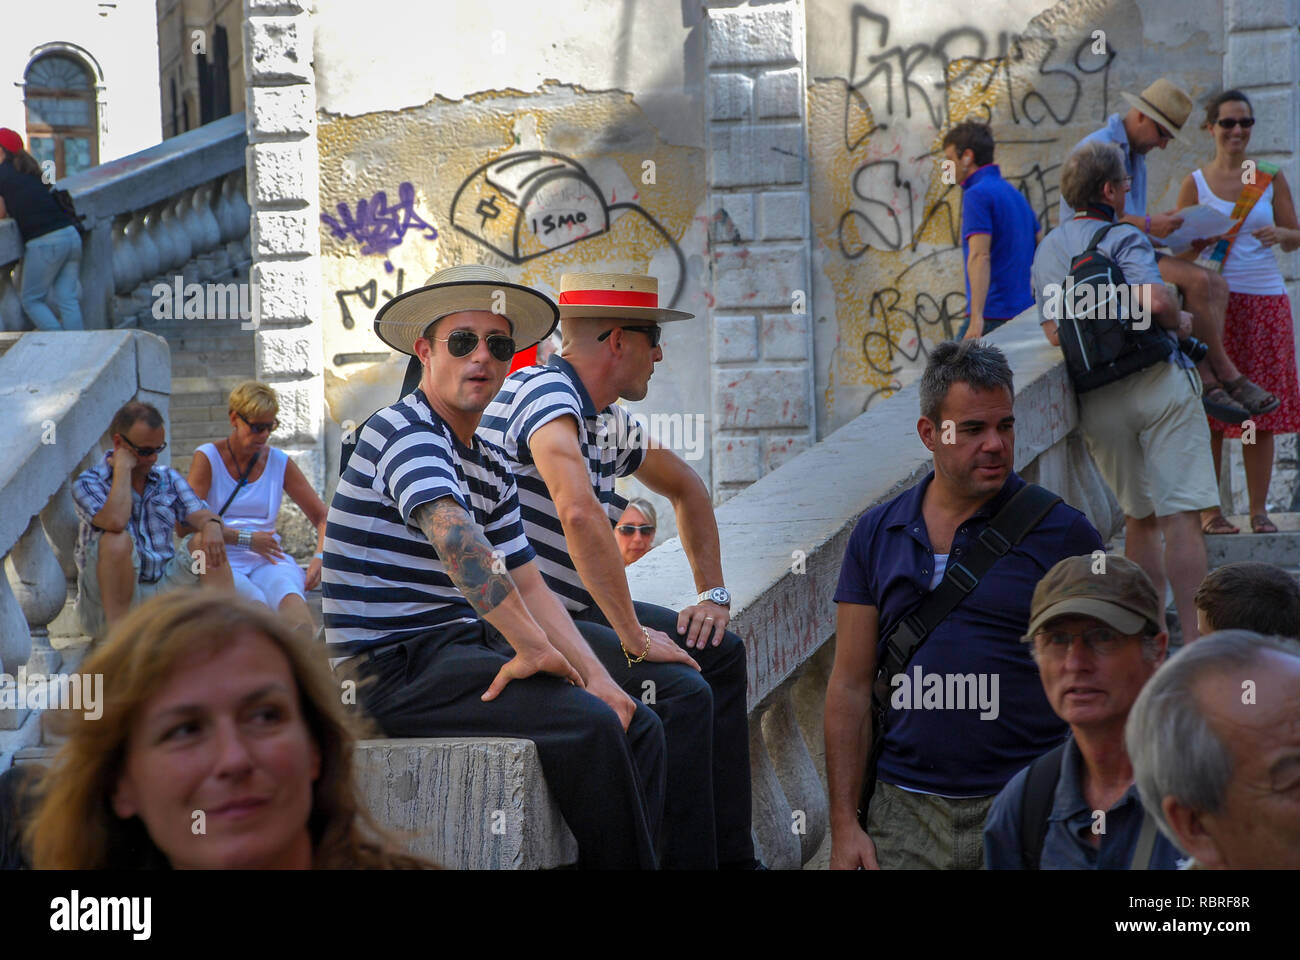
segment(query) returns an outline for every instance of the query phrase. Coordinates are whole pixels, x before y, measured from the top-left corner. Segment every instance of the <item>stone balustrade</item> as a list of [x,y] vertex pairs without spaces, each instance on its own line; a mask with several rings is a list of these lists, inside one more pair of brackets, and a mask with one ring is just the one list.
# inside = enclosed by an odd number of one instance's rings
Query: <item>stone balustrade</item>
[[[246,199],[244,113],[238,113],[182,134],[148,149],[83,171],[58,183],[71,194],[85,226],[81,274],[83,323],[87,329],[137,326],[139,317],[153,308],[155,284],[173,285],[178,275],[186,283],[216,282],[245,277],[251,260],[249,228],[250,209]],[[13,265],[6,233],[0,229],[0,327],[9,332],[32,329],[15,292],[22,265]]]
[[[4,335],[6,349],[0,357],[0,405],[6,411],[0,425],[0,529],[0,557],[4,557],[5,576],[0,577],[0,676],[0,686],[25,665],[29,673],[54,673],[61,667],[62,653],[51,644],[51,636],[80,633],[73,618],[77,571],[74,554],[78,528],[69,483],[108,449],[105,433],[111,413],[133,398],[150,402],[166,415],[170,391],[170,352],[164,339],[139,330],[34,333]],[[14,752],[39,740],[39,724],[22,709],[0,709],[0,770],[7,768]]]

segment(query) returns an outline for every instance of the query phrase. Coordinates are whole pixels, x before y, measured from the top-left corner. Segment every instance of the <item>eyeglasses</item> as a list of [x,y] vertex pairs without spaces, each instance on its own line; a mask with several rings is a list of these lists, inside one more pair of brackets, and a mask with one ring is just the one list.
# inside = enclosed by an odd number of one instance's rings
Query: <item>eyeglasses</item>
[[137,446],[124,435],[118,434],[124,442],[140,457],[149,457],[161,452],[168,446],[166,442],[156,447],[141,447]]
[[1158,135],[1163,139],[1173,139],[1172,133],[1158,123],[1153,122],[1155,125]]
[[274,419],[270,422],[262,422],[254,423],[250,421],[242,413],[237,415],[250,429],[253,433],[259,435],[265,433],[271,432],[278,428],[279,424],[278,418]]
[[646,334],[650,340],[650,345],[652,349],[659,346],[661,334],[661,328],[657,325],[631,325],[627,326],[611,328],[600,335],[596,338],[597,342],[603,341],[609,337],[615,329],[621,329],[639,332]]
[[[461,358],[469,355],[476,350],[480,339],[479,334],[466,330],[458,330],[451,333],[448,338],[429,337],[428,339],[447,343],[448,352],[452,357]],[[497,360],[503,362],[511,360],[516,352],[514,340],[509,336],[498,334],[491,334],[485,337],[490,354]]]
[[643,525],[621,524],[616,527],[617,532],[626,536],[630,536],[638,534],[653,535],[656,528],[654,525]]
[[1132,176],[1128,176],[1120,178],[1112,182],[1119,184],[1122,184],[1125,190],[1131,189],[1132,181]]
[[1077,636],[1094,655],[1107,656],[1117,651],[1121,645],[1120,641],[1131,639],[1138,635],[1125,635],[1107,627],[1098,627],[1078,633],[1073,633],[1062,630],[1040,631],[1034,634],[1035,645],[1040,653],[1045,652],[1057,657],[1064,656]]
[[1230,130],[1239,125],[1244,129],[1248,129],[1256,123],[1255,118],[1248,117],[1246,118],[1221,118],[1216,121],[1218,126],[1226,130]]

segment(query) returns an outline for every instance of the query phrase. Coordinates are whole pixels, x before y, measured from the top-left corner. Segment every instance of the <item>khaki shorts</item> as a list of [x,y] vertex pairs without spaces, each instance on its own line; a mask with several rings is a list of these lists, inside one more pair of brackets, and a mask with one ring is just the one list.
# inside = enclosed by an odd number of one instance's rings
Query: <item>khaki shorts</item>
[[1209,429],[1200,398],[1200,379],[1195,370],[1184,370],[1164,361],[1079,396],[1080,422],[1089,452],[1126,515],[1133,518],[1162,517],[1219,506],[1220,499],[1210,445]]
[[[93,537],[86,551],[84,565],[78,579],[77,609],[83,631],[92,639],[103,639],[108,632],[97,573],[99,559],[98,548],[103,534]],[[154,596],[177,588],[198,586],[200,577],[192,571],[189,555],[181,544],[176,544],[176,551],[165,566],[161,578],[151,583],[139,582],[140,559],[133,542],[131,554],[132,567],[135,573],[135,588],[130,607],[135,606]]]
[[867,833],[875,845],[878,864],[883,869],[908,869],[979,870],[984,864],[983,827],[994,797],[948,798],[908,791],[879,780],[869,805]]

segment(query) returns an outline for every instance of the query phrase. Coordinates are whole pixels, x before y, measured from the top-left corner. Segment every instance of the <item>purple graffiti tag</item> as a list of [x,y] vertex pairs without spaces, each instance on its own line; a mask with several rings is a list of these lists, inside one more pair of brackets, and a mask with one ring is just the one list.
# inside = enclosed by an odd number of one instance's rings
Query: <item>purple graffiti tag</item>
[[413,228],[424,231],[421,235],[426,240],[437,239],[438,231],[421,218],[414,210],[415,192],[411,182],[402,182],[398,189],[399,201],[390,208],[385,190],[377,191],[369,201],[363,198],[356,200],[355,217],[346,202],[337,204],[338,218],[322,213],[321,218],[334,236],[340,239],[352,238],[361,244],[361,254],[384,254],[402,243],[407,231]]

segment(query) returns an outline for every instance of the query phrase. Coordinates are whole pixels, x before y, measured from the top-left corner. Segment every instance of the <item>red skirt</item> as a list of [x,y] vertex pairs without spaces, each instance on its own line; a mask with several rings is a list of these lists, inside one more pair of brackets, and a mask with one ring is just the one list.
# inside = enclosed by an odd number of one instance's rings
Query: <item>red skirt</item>
[[[1274,412],[1255,418],[1256,430],[1285,434],[1300,432],[1300,386],[1298,382],[1291,307],[1287,295],[1261,295],[1230,293],[1225,317],[1224,334],[1225,351],[1242,373],[1262,389],[1274,394],[1282,404]],[[1211,431],[1221,431],[1227,438],[1241,437],[1241,426],[1224,423],[1207,414]]]

